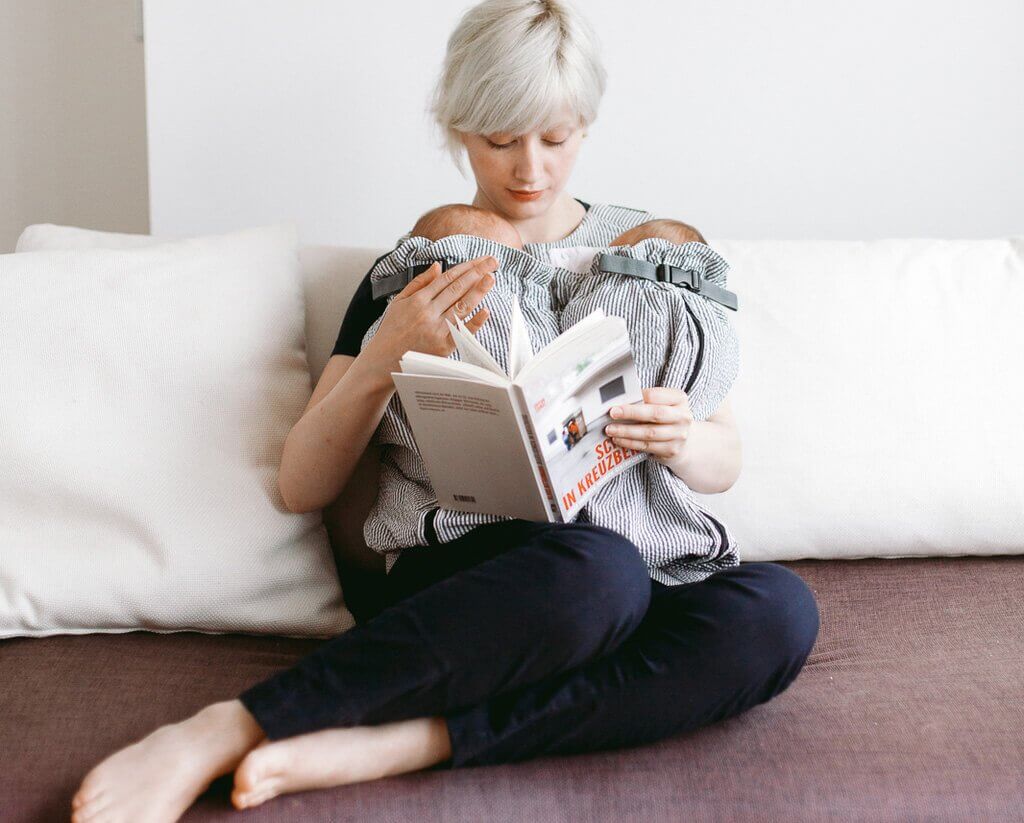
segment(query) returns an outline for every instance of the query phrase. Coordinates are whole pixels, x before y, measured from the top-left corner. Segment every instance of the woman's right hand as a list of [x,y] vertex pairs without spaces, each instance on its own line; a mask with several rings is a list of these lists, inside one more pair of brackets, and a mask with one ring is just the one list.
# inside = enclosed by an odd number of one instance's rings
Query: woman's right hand
[[[447,357],[457,348],[444,320],[456,325],[456,316],[463,319],[478,306],[495,282],[492,272],[497,269],[497,261],[490,255],[457,264],[443,272],[437,262],[417,276],[389,302],[377,331],[369,344],[384,360],[389,372],[399,370],[399,359],[410,350]],[[475,334],[488,318],[488,308],[482,307],[470,320],[464,321],[467,329]]]

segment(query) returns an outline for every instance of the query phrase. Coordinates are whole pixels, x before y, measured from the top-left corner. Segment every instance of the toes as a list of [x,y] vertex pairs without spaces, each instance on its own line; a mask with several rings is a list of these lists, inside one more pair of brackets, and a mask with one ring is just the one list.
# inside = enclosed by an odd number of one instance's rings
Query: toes
[[72,808],[77,808],[87,802],[95,798],[102,792],[102,788],[96,785],[94,780],[90,780],[90,776],[87,775],[82,782],[72,801]]
[[92,799],[77,809],[72,816],[72,823],[89,823],[96,820],[99,815],[104,812],[108,805],[104,798]]
[[250,751],[243,759],[236,768],[234,775],[234,784],[235,790],[242,794],[251,793],[259,785],[261,770],[259,759],[253,756]]
[[100,806],[96,805],[107,796],[101,789],[90,794],[79,793],[73,798],[72,805],[72,809],[81,813],[88,811],[94,811]]
[[239,809],[244,809],[256,804],[256,798],[259,794],[254,790],[242,792],[236,790],[231,793],[232,804]]
[[233,806],[237,809],[242,810],[250,807],[251,803],[249,795],[245,794],[241,794],[233,792],[231,795],[231,801]]
[[250,792],[258,788],[262,788],[268,778],[280,771],[281,752],[279,747],[272,744],[268,746],[267,741],[263,741],[246,755],[235,769],[234,776],[234,787],[243,793]]
[[73,798],[71,807],[73,811],[80,810],[91,803],[96,798],[89,796],[85,796],[78,794]]
[[282,783],[280,772],[283,766],[282,760],[285,754],[281,744],[275,744],[265,740],[246,755],[236,768],[234,775],[234,790],[232,794],[232,801],[237,808],[243,808],[255,806],[278,795],[281,791]]
[[236,808],[241,809],[247,807],[254,790],[241,791],[236,788],[231,792],[230,799],[232,803]]
[[258,759],[250,753],[237,766],[234,775],[234,786],[231,797],[233,804],[238,808],[244,808],[252,804],[253,799],[263,790],[262,782],[260,777],[261,769]]
[[232,800],[238,808],[250,808],[259,805],[268,800],[274,797],[278,794],[276,786],[270,785],[264,785],[252,791],[243,793],[233,793]]

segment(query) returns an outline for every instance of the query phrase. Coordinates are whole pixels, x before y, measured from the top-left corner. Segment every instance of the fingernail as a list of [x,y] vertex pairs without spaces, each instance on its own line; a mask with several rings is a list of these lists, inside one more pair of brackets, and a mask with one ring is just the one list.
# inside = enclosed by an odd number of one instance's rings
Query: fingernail
[[610,413],[612,417],[616,417],[620,415],[622,411],[621,407],[616,406],[612,408]]

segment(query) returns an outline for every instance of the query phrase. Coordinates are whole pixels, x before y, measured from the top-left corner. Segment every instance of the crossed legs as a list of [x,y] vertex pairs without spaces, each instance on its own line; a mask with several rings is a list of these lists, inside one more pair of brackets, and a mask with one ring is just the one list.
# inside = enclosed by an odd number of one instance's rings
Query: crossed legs
[[[72,802],[72,822],[175,821],[217,776],[234,771],[233,803],[238,809],[256,805],[278,794],[359,782],[426,768],[452,758],[452,748],[443,712],[483,701],[503,687],[521,686],[548,673],[566,671],[624,641],[641,622],[650,599],[650,580],[634,545],[601,527],[517,522],[489,524],[450,544],[402,557],[391,575],[405,566],[417,569],[412,592],[366,623],[332,639],[292,667],[248,689],[240,698],[210,705],[181,722],[160,727],[145,738],[109,756],[87,774]],[[551,606],[523,610],[522,599],[496,596],[510,586]],[[477,621],[490,620],[491,633],[477,631]],[[426,636],[418,629],[423,623],[433,630]],[[404,664],[395,669],[396,655]]]
[[407,550],[391,574],[406,570],[395,582],[395,597],[367,622],[331,640],[293,666],[252,687],[235,700],[212,704],[181,723],[165,726],[103,761],[87,776],[74,802],[74,821],[175,821],[216,776],[235,770],[234,805],[243,809],[284,793],[364,781],[447,763],[453,768],[644,744],[736,714],[781,693],[800,671],[818,633],[818,614],[811,590],[797,575],[774,563],[751,563],[721,570],[699,583],[667,587],[650,580],[635,546],[616,532],[593,525],[519,523],[494,523],[444,546]]
[[451,757],[450,741],[443,718],[420,718],[379,725],[329,729],[271,742],[239,699],[211,704],[184,721],[161,726],[143,739],[110,755],[87,774],[72,801],[72,823],[103,823],[148,821],[175,822],[218,776],[235,771],[232,803],[239,809],[259,804],[278,794],[364,781],[425,768]]

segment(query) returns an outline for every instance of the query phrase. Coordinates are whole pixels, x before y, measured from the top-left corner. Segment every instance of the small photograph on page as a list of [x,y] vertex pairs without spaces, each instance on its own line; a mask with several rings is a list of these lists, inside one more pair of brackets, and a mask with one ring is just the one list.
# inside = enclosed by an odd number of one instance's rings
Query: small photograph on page
[[583,414],[582,408],[577,408],[570,416],[563,421],[562,426],[562,440],[566,446],[566,450],[569,451],[584,438],[587,432],[586,423]]

